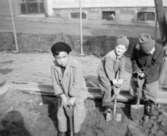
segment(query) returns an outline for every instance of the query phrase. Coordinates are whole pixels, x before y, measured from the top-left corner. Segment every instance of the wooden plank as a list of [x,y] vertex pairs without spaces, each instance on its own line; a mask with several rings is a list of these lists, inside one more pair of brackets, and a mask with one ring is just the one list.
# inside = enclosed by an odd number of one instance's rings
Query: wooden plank
[[[52,85],[42,85],[38,83],[32,82],[13,82],[10,84],[10,88],[16,90],[20,90],[28,93],[28,92],[33,94],[37,94],[50,95],[50,96],[55,94],[54,93]],[[93,87],[88,87],[89,92],[93,97],[93,99],[101,99],[102,97],[102,93],[100,89],[101,88]],[[118,101],[120,101],[127,102],[132,99],[132,96],[127,92],[129,91],[122,91],[118,97]]]

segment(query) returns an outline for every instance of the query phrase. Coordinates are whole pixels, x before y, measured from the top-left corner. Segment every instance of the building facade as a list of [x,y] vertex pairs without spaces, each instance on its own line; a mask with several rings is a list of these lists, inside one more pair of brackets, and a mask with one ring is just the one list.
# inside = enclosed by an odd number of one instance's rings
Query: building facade
[[[130,37],[136,37],[139,33],[144,32],[148,32],[154,35],[154,31],[156,22],[156,17],[154,5],[154,0],[92,0],[0,0],[0,33],[9,32],[13,32],[13,29],[11,17],[9,5],[11,1],[13,15],[17,33],[20,38],[19,42],[29,41],[29,39],[34,40],[34,34],[37,35],[35,41],[46,44],[45,42],[45,38],[38,37],[39,34],[51,35],[55,35],[60,34],[60,40],[63,35],[80,35],[80,26],[79,28],[80,20],[80,9],[82,9],[83,36],[101,36],[105,35],[110,36],[116,36],[122,33],[126,34]],[[167,1],[163,0],[166,14],[167,16]],[[48,38],[50,42],[53,38],[52,38]],[[6,41],[4,41],[1,45],[4,43],[6,44]],[[35,45],[30,45],[28,46],[32,47]],[[31,42],[27,42],[28,45]],[[4,37],[0,39],[5,39]],[[25,46],[24,44],[21,46]]]

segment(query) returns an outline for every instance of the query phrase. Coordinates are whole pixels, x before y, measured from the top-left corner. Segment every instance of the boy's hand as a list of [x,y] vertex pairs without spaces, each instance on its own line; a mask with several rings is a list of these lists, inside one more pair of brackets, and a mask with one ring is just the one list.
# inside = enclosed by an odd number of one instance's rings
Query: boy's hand
[[62,103],[64,106],[67,105],[68,101],[68,98],[63,94],[61,95],[62,101]]
[[75,97],[71,97],[68,101],[68,105],[74,105],[76,101],[76,98]]
[[123,79],[117,79],[119,80],[115,79],[114,78],[113,83],[114,86],[119,88],[119,86],[120,88],[123,82]]
[[115,79],[113,79],[112,83],[113,81],[113,85],[116,85],[117,84],[117,80]]
[[118,84],[122,85],[123,83],[123,79],[119,79],[118,82]]
[[138,73],[139,77],[139,78],[143,79],[141,78],[144,78],[145,74],[142,72]]

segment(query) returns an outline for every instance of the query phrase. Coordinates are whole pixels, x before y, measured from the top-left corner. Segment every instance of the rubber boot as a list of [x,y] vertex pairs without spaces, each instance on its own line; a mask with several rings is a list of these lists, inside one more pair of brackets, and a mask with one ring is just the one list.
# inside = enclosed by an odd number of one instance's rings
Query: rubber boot
[[149,100],[145,103],[145,114],[149,116],[153,116],[153,113],[155,105],[153,101]]
[[58,132],[58,135],[56,136],[66,136],[66,132]]

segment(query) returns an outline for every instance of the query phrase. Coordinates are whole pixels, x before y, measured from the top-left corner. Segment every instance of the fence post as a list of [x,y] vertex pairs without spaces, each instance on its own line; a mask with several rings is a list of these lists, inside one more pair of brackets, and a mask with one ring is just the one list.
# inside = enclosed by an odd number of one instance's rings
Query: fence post
[[16,26],[14,18],[13,10],[12,1],[10,0],[8,0],[9,7],[10,13],[12,24],[13,31],[14,39],[15,44],[16,52],[19,52],[19,48],[17,39]]

